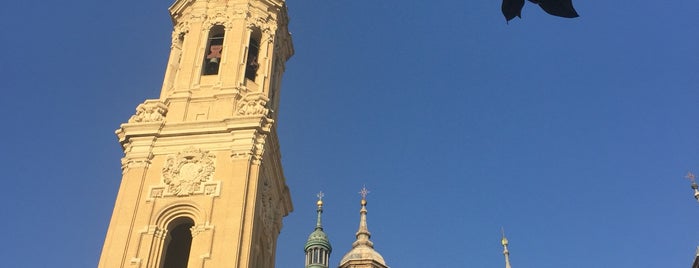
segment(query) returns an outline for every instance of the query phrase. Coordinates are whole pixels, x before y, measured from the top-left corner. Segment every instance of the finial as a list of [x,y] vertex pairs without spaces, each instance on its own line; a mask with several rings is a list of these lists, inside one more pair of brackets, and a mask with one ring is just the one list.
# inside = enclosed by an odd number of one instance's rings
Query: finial
[[696,178],[694,174],[692,172],[688,172],[685,178],[689,179],[691,182],[691,187],[694,191],[694,194],[695,200],[696,198],[699,203],[699,186],[696,182]]
[[322,200],[324,196],[324,194],[321,190],[316,196],[318,197],[317,205],[318,207],[322,207],[323,206],[323,202]]
[[367,215],[367,210],[366,205],[367,203],[366,198],[369,192],[369,190],[365,187],[367,186],[363,186],[359,193],[362,198],[361,201],[360,217],[360,221],[359,228],[356,234],[357,240],[353,243],[353,247],[360,245],[366,245],[373,248],[373,244],[370,240],[371,235],[369,231],[368,231],[366,215]]
[[361,190],[360,190],[359,194],[360,194],[362,198],[361,203],[362,206],[365,206],[367,203],[366,199],[367,195],[371,192],[366,188],[365,184]]
[[507,246],[509,242],[508,241],[505,235],[504,227],[501,227],[501,229],[502,237],[501,242],[503,246]]

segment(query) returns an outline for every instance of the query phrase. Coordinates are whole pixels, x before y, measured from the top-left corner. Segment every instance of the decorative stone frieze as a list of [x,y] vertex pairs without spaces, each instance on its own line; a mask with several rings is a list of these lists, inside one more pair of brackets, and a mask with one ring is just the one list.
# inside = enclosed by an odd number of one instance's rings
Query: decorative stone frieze
[[167,113],[168,109],[166,105],[162,102],[158,100],[146,100],[145,102],[137,106],[136,112],[128,121],[128,123],[139,123],[156,122],[163,121]]

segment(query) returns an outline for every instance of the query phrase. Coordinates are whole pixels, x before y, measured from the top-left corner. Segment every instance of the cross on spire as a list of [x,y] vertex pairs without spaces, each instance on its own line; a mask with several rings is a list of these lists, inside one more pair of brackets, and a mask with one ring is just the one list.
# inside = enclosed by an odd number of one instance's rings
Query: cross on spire
[[324,194],[321,190],[316,196],[318,197],[319,201],[323,201],[322,200],[324,196]]
[[363,186],[363,187],[359,193],[362,197],[363,200],[365,200],[367,195],[371,192],[365,187],[367,186]]

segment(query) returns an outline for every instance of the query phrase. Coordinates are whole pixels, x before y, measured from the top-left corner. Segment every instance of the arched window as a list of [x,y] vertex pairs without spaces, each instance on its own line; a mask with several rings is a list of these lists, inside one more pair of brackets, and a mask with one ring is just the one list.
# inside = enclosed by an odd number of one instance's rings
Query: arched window
[[259,66],[258,60],[260,48],[261,40],[261,33],[259,29],[254,29],[251,34],[250,39],[247,58],[245,76],[246,78],[254,81],[256,77]]
[[210,30],[206,49],[204,58],[202,74],[205,75],[214,75],[218,74],[220,61],[221,61],[221,55],[223,47],[223,43],[225,31],[223,26],[217,25]]
[[185,217],[174,219],[168,226],[167,237],[165,240],[166,244],[164,248],[162,262],[160,268],[186,268],[188,263],[192,241],[192,236],[190,228],[194,225],[192,219]]

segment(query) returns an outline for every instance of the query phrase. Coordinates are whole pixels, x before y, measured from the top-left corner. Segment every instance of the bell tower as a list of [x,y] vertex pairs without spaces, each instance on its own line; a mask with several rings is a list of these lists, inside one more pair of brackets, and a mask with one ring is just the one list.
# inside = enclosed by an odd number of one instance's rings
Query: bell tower
[[122,159],[122,178],[98,267],[190,268],[203,267],[237,267],[274,268],[276,241],[282,227],[282,218],[293,210],[289,190],[284,178],[275,123],[277,118],[280,84],[286,61],[294,52],[288,28],[287,8],[284,0],[177,0],[169,9],[174,26],[170,55],[159,99],[149,99],[137,107],[134,115],[115,132],[125,153]]

